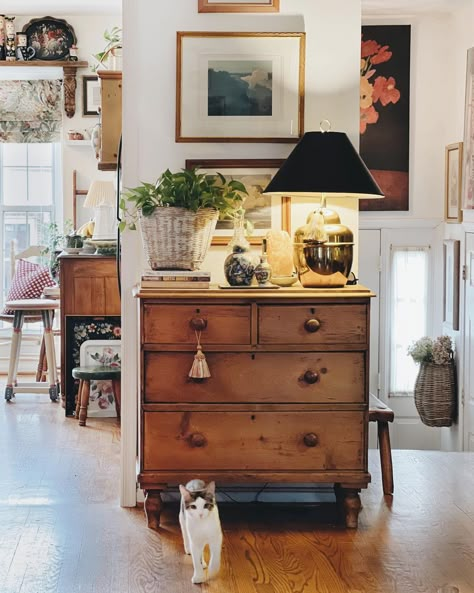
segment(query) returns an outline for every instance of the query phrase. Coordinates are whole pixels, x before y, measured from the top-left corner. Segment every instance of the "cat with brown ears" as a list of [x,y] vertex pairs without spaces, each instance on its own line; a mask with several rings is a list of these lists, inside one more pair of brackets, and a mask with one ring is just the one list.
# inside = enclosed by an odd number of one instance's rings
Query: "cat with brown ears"
[[[180,485],[181,501],[179,520],[182,531],[185,553],[192,556],[194,571],[192,583],[197,584],[206,581],[205,569],[208,568],[208,578],[214,577],[219,571],[220,567],[222,540],[223,538],[215,496],[215,482],[213,481],[206,485],[203,480],[191,480],[186,486]],[[210,554],[209,567],[205,563],[203,555],[206,544],[209,548]]]

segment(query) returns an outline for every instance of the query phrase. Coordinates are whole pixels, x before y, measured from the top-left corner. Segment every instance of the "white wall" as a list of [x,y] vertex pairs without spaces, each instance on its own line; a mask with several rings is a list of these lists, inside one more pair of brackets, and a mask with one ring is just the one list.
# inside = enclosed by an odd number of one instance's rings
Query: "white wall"
[[[61,220],[72,219],[72,171],[77,169],[78,189],[87,189],[94,178],[114,179],[113,173],[98,171],[94,152],[90,146],[70,146],[63,142],[62,156],[63,162],[63,200],[60,214]],[[92,16],[67,16],[63,17],[73,28],[76,33],[79,59],[88,61],[91,66],[95,63],[91,55],[102,51],[106,43],[103,37],[104,31],[116,25],[121,26],[121,17],[117,15],[96,15]],[[77,70],[76,113],[73,118],[68,118],[64,111],[63,118],[63,141],[67,139],[67,131],[71,129],[81,131],[85,129],[90,130],[94,124],[98,121],[98,117],[82,117],[82,76],[93,74],[90,68]],[[22,27],[33,18],[39,18],[34,16],[18,16],[15,20],[16,31],[21,31]],[[92,214],[89,210],[82,212],[79,207],[78,224],[89,219]],[[41,71],[49,78],[51,74],[51,68]],[[15,71],[15,76],[22,75],[25,71],[19,69]],[[34,68],[36,75],[39,69]],[[60,77],[60,69],[56,73]]]
[[[221,15],[197,14],[197,0],[177,0],[173,3],[151,3],[146,0],[124,0],[125,48],[133,46],[134,52],[124,52],[124,187],[132,186],[140,181],[153,180],[166,168],[181,169],[187,158],[262,158],[286,157],[293,146],[282,144],[176,144],[174,140],[176,31],[196,30],[205,31],[307,31],[306,69],[306,130],[318,130],[321,119],[330,119],[334,130],[346,131],[357,147],[358,141],[360,28],[360,2],[340,0],[317,2],[313,0],[281,0],[281,14],[263,15]],[[131,291],[139,276],[141,251],[138,234],[126,233],[123,237],[122,321],[124,338],[124,390],[122,422],[122,447],[125,474],[122,483],[122,504],[134,505],[135,461],[135,427],[137,406],[138,344],[136,306]],[[224,249],[215,247],[204,266],[211,268],[214,281],[222,276]],[[143,35],[151,22],[162,23],[159,36]],[[345,220],[355,231],[358,224]]]

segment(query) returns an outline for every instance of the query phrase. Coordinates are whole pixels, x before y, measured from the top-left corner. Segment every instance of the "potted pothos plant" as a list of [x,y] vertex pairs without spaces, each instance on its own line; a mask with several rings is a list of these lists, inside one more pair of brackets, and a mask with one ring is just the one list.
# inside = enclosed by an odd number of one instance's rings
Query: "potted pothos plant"
[[120,201],[120,207],[123,219],[119,226],[120,230],[135,229],[139,226],[141,230],[144,250],[152,269],[198,269],[206,255],[219,217],[231,217],[241,205],[243,197],[248,193],[245,186],[237,180],[227,180],[221,173],[211,174],[200,173],[196,170],[183,170],[174,173],[167,169],[155,184],[143,183],[124,192]]
[[110,30],[105,30],[103,35],[106,42],[107,42],[102,52],[92,55],[98,63],[93,68],[94,72],[107,64],[109,59],[113,57],[111,70],[122,68],[118,68],[114,65],[114,61],[121,58],[122,46],[122,28],[115,26]]

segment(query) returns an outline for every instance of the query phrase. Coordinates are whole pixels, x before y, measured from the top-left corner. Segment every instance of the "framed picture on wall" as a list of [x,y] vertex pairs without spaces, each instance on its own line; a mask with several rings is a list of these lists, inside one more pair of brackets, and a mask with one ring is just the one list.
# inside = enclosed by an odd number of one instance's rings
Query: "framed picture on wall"
[[446,240],[443,242],[444,278],[444,309],[443,322],[453,330],[459,330],[459,296],[460,264],[460,240]]
[[457,223],[462,222],[461,195],[461,184],[462,160],[463,142],[448,144],[445,149],[445,220],[449,223]]
[[466,82],[464,124],[463,163],[462,188],[462,209],[474,209],[474,48],[470,48],[467,53],[467,63]]
[[100,82],[97,76],[93,75],[86,76],[83,76],[82,80],[83,86],[83,116],[98,116],[98,110],[101,104],[100,87]]
[[177,41],[176,142],[296,142],[304,132],[304,77],[305,33],[198,32],[178,32]]
[[216,13],[269,12],[278,12],[279,8],[280,0],[247,0],[243,1],[235,0],[198,0],[198,11],[203,13],[208,12]]
[[[290,217],[291,199],[262,195],[263,191],[283,163],[284,159],[199,159],[195,160],[186,160],[186,169],[197,169],[201,172],[212,174],[220,172],[228,179],[235,179],[244,184],[249,194],[244,198],[243,205],[245,212],[245,218],[251,222],[254,229],[251,235],[247,238],[250,243],[256,245],[261,244],[264,236],[270,229],[281,229],[291,233],[291,221]],[[215,233],[212,240],[212,245],[226,245],[232,237],[233,221],[229,220],[218,220]]]

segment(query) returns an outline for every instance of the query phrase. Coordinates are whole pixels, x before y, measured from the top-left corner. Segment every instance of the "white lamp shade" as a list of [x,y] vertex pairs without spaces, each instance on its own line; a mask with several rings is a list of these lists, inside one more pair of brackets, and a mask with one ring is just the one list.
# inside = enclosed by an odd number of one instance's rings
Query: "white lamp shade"
[[116,196],[114,185],[112,181],[95,180],[91,184],[84,203],[84,208],[97,208],[98,206],[105,205],[112,206],[115,204]]

